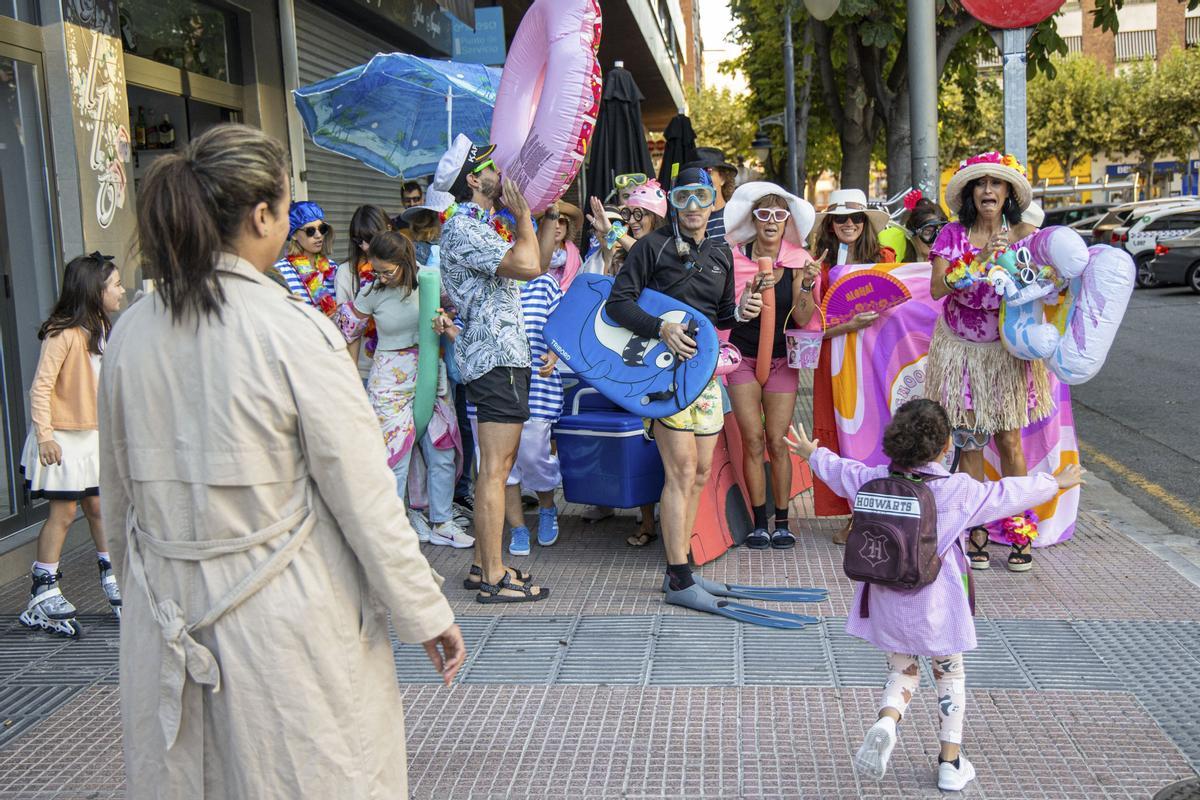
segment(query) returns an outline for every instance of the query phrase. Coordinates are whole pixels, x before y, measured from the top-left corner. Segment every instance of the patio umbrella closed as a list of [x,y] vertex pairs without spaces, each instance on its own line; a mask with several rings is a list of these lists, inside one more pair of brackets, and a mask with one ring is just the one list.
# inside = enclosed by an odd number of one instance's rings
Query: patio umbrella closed
[[605,200],[613,188],[615,175],[638,172],[652,176],[652,166],[642,121],[640,104],[644,97],[629,71],[619,66],[609,72],[604,84],[604,91],[587,171],[589,195]]
[[691,121],[686,115],[678,114],[670,122],[664,132],[665,146],[659,177],[659,182],[666,193],[672,188],[672,165],[682,166],[698,158],[696,147],[696,136]]
[[308,133],[317,146],[357,159],[390,177],[430,175],[455,135],[461,132],[479,144],[488,140],[500,75],[499,69],[478,65],[426,59],[402,53],[378,54],[368,62],[320,82],[294,90],[294,99]]

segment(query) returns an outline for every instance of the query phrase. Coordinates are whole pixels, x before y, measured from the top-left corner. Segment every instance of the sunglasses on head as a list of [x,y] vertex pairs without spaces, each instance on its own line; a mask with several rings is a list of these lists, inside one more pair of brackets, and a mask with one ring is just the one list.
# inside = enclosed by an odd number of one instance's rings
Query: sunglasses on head
[[307,226],[301,229],[307,237],[315,237],[318,233],[323,236],[328,234],[331,229],[329,225],[325,223]]
[[767,222],[784,223],[790,218],[790,211],[786,209],[776,208],[760,208],[754,210],[753,215],[758,221],[766,223]]
[[631,208],[627,207],[620,210],[620,217],[624,222],[634,221],[640,222],[650,213],[642,208]]
[[835,224],[843,224],[847,222],[856,225],[861,225],[865,223],[866,219],[866,214],[861,212],[856,212],[851,214],[841,215],[835,215],[834,218]]
[[617,175],[614,180],[615,187],[620,190],[644,185],[648,180],[647,175],[640,173],[625,174]]
[[670,201],[673,207],[680,210],[686,209],[690,206],[699,209],[710,208],[716,201],[716,192],[713,187],[700,185],[674,187],[670,193]]

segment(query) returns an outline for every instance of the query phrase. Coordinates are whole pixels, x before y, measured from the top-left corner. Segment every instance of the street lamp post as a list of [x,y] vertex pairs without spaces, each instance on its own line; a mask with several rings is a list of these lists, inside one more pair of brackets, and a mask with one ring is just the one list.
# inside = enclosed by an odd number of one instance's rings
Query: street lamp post
[[785,0],[783,57],[785,88],[785,136],[788,151],[787,160],[787,175],[788,189],[796,194],[801,194],[798,190],[798,162],[796,144],[796,114],[794,53],[792,23],[792,0]]
[[914,185],[924,196],[937,203],[940,187],[938,160],[936,38],[936,0],[908,0],[907,41],[910,58],[910,103],[912,176]]

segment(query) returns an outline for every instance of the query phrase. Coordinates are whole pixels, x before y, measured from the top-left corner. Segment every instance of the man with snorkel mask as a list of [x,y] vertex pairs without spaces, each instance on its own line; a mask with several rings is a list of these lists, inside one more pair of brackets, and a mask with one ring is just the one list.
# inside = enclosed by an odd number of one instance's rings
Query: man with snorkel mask
[[[755,319],[762,309],[762,290],[769,288],[770,280],[757,285],[748,281],[741,303],[736,303],[732,256],[725,239],[706,237],[706,228],[718,193],[705,169],[685,168],[679,173],[669,195],[670,223],[639,239],[627,255],[624,268],[617,275],[605,310],[614,321],[640,337],[662,340],[680,362],[697,354],[697,346],[684,324],[665,321],[644,311],[636,304],[644,289],[652,289],[686,304],[722,330]],[[660,518],[667,558],[667,573],[663,588],[667,602],[727,616],[735,616],[709,592],[720,586],[691,575],[689,551],[700,495],[711,470],[717,435],[723,427],[723,405],[718,381],[713,377],[693,404],[671,416],[647,421],[647,428],[657,442],[667,476],[660,502]]]

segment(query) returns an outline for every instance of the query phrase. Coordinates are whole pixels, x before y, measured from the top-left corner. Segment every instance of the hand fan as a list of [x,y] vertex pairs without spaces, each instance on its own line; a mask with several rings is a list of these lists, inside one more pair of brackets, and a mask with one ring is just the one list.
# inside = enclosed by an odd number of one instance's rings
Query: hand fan
[[850,321],[856,314],[870,312],[882,312],[899,305],[911,298],[911,293],[902,281],[883,271],[872,269],[850,272],[833,283],[825,294],[822,305],[826,328],[831,327]]

